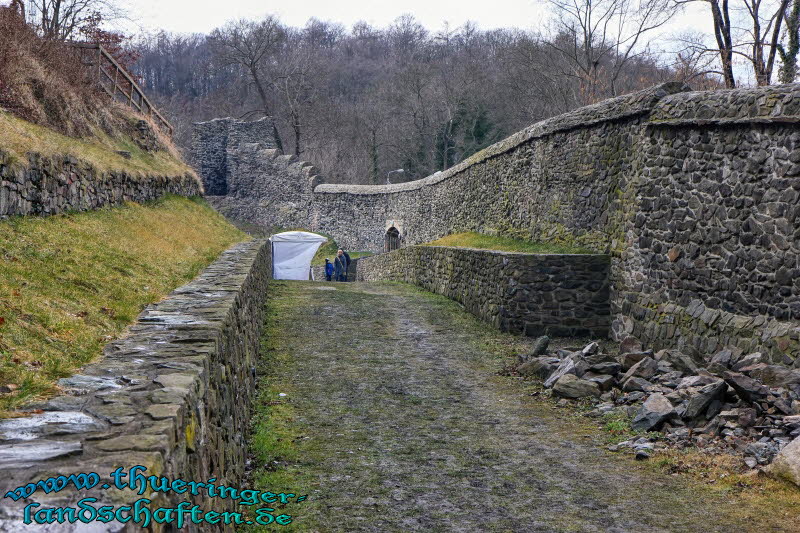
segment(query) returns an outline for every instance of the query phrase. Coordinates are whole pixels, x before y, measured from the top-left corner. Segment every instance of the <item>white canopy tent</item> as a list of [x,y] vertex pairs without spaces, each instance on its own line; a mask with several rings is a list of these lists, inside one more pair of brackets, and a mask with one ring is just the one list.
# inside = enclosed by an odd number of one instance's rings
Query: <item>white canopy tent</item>
[[313,233],[298,231],[291,231],[271,235],[270,240],[272,245],[273,263],[273,278],[281,280],[309,280],[311,262],[318,249],[327,239],[322,236]]

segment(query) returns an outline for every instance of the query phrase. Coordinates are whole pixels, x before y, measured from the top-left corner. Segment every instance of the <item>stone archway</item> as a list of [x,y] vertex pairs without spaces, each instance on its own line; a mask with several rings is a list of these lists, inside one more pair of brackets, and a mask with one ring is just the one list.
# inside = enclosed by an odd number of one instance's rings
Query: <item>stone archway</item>
[[400,248],[402,239],[399,230],[393,226],[387,230],[385,237],[385,252],[389,252]]

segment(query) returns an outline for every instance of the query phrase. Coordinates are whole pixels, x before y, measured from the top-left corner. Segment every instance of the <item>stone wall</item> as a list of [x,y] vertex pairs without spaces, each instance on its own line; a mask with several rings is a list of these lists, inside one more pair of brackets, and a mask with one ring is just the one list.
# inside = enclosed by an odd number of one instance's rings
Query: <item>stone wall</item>
[[[228,249],[195,280],[173,292],[168,299],[147,307],[126,337],[107,346],[103,359],[86,367],[81,374],[60,381],[64,394],[40,405],[28,406],[37,413],[29,417],[0,420],[0,493],[59,474],[97,472],[106,482],[110,473],[119,467],[146,466],[148,475],[203,482],[216,477],[215,484],[242,488],[251,402],[255,389],[255,370],[271,266],[270,247],[262,241],[250,241]],[[33,500],[45,506],[75,506],[81,496],[97,497],[101,503],[124,505],[142,497],[130,491],[102,490],[98,487],[81,495],[71,489],[47,495],[40,491],[20,503],[5,499],[0,507],[0,531],[28,531],[21,522],[23,506]],[[230,500],[218,498],[211,500],[173,493],[146,493],[152,508],[191,500],[205,510],[234,510]],[[95,524],[93,531],[120,530],[120,524]],[[129,522],[123,530],[142,531]],[[206,525],[203,529],[222,530],[217,526]]]
[[644,133],[642,122],[661,98],[684,89],[683,85],[671,83],[603,102],[540,122],[482,151],[452,168],[421,180],[393,185],[371,186],[323,184],[315,188],[310,226],[332,236],[349,250],[383,251],[385,231],[392,225],[400,229],[405,244],[423,243],[454,232],[473,231],[508,235],[530,239],[579,244],[601,252],[622,246],[622,205],[620,192],[627,188],[628,173],[637,165],[637,142]]
[[800,365],[800,132],[800,85],[691,93],[686,86],[670,83],[610,100],[542,121],[476,154],[455,167],[414,182],[381,186],[319,184],[319,177],[312,180],[313,193],[290,193],[284,211],[258,209],[259,202],[275,202],[295,179],[289,173],[263,165],[250,178],[278,184],[259,191],[256,185],[241,185],[255,194],[226,199],[226,211],[266,224],[276,220],[290,220],[293,226],[327,233],[348,250],[383,251],[387,229],[399,229],[404,245],[423,243],[454,232],[473,231],[583,246],[611,256],[611,306],[614,338],[635,334],[648,346],[677,347],[706,355],[723,346],[767,352],[771,360]]
[[267,118],[254,122],[246,122],[225,118],[195,124],[193,136],[193,159],[206,188],[208,201],[220,212],[230,219],[254,224],[266,229],[279,228],[307,228],[313,187],[322,182],[313,166],[291,155],[285,155],[276,148],[273,132],[273,121]]
[[357,278],[362,281],[390,280],[411,283],[459,302],[471,313],[504,331],[529,335],[584,336],[607,337],[610,324],[609,287],[609,257],[605,255],[558,255],[528,254],[429,246],[412,246],[384,254],[358,259]]
[[122,203],[126,201],[143,202],[156,199],[166,194],[174,194],[184,196],[198,196],[203,194],[202,186],[193,174],[175,176],[137,175],[122,171],[101,172],[91,165],[72,156],[46,157],[33,153],[29,155],[27,165],[16,162],[6,153],[0,150],[0,218],[17,215],[50,215],[71,211],[84,211]]
[[626,330],[656,348],[677,346],[689,352],[712,353],[724,346],[735,346],[747,352],[768,352],[771,362],[800,363],[800,239],[800,101],[800,90],[797,85],[707,93],[701,92],[678,94],[664,98],[653,110],[640,143],[641,159],[635,218],[628,227],[629,245],[619,269],[625,275],[618,287],[620,306],[617,327],[619,336]]

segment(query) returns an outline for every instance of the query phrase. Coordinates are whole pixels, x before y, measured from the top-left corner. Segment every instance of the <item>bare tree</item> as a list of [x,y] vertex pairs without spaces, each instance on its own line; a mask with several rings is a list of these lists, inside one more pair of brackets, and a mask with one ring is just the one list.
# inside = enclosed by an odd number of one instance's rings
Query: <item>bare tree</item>
[[546,0],[554,10],[554,32],[547,44],[563,56],[571,66],[571,75],[579,81],[584,102],[591,103],[607,95],[613,96],[617,94],[617,83],[625,65],[629,62],[648,53],[648,36],[668,22],[677,9],[676,5],[668,0]]
[[[750,66],[754,80],[759,85],[770,85],[776,65],[776,58],[780,57],[790,70],[792,62],[796,62],[798,17],[800,12],[790,7],[791,0],[742,0],[736,4],[726,0],[676,0],[679,4],[699,1],[707,3],[713,24],[715,46],[711,47],[704,46],[698,42],[692,48],[695,54],[713,54],[717,56],[720,64],[720,69],[726,87],[733,88],[737,86],[734,68],[737,56],[745,64]],[[783,40],[788,33],[790,44],[784,49]],[[785,72],[782,76],[791,75],[793,80],[793,73]]]
[[[518,30],[482,31],[472,24],[430,33],[411,16],[403,16],[384,29],[360,23],[348,31],[335,24],[312,20],[303,28],[283,28],[274,18],[266,28],[256,27],[263,22],[238,22],[221,27],[211,38],[162,34],[140,39],[141,57],[137,71],[162,109],[173,110],[179,142],[187,145],[192,122],[222,116],[248,117],[257,114],[273,116],[284,152],[301,154],[332,181],[355,183],[384,183],[387,171],[405,169],[393,179],[414,180],[458,163],[484,147],[536,121],[582,105],[586,87],[575,74],[574,65],[537,33]],[[675,72],[650,59],[650,55],[634,50],[616,71],[615,93],[639,89],[673,77]],[[597,77],[598,96],[610,91],[609,65],[619,61],[611,51],[601,59]]]
[[[213,32],[209,38],[212,49],[219,63],[223,66],[237,66],[242,68],[248,75],[259,96],[261,107],[260,111],[264,116],[275,117],[272,102],[267,91],[273,82],[269,75],[269,68],[286,37],[286,30],[275,17],[269,16],[259,21],[242,20],[231,22]],[[276,126],[274,132],[278,148],[283,150],[283,142]]]
[[784,15],[786,38],[789,43],[777,45],[778,50],[781,60],[781,67],[779,71],[779,81],[782,83],[791,83],[796,80],[798,73],[798,53],[800,53],[800,0],[793,0],[791,6],[787,6]]
[[27,14],[30,20],[39,30],[44,37],[48,39],[63,41],[74,39],[80,30],[90,19],[99,17],[106,22],[121,19],[126,14],[114,0],[28,0]]

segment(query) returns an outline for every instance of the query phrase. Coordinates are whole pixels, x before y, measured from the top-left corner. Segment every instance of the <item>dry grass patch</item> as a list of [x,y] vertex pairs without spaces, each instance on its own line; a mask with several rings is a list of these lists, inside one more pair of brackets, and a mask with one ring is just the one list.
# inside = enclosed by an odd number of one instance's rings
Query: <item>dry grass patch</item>
[[169,197],[149,205],[128,204],[122,207],[45,218],[19,217],[0,222],[0,392],[0,415],[31,400],[57,393],[56,380],[73,374],[82,366],[97,358],[108,341],[121,335],[145,305],[159,300],[175,288],[193,278],[225,249],[247,237],[201,201],[177,197]]
[[[159,139],[168,149],[148,153],[138,146],[132,139],[121,134],[113,136],[98,129],[93,136],[79,139],[60,134],[53,130],[18,118],[6,112],[0,111],[0,149],[9,153],[12,159],[23,166],[27,165],[27,153],[32,152],[39,153],[46,157],[71,155],[93,165],[100,171],[126,171],[134,175],[144,176],[145,174],[171,176],[194,174],[193,170],[183,162],[177,152],[165,138]],[[117,150],[130,152],[131,158],[127,159],[116,153]],[[141,117],[130,115],[128,119],[133,120]]]
[[[745,467],[741,458],[732,455],[703,453],[700,449],[678,450],[670,449],[661,451],[651,459],[650,467],[665,474],[675,476],[687,476],[697,483],[703,485],[710,491],[724,496],[735,497],[740,502],[750,504],[735,506],[729,511],[745,522],[755,520],[761,521],[765,531],[781,531],[783,524],[795,522],[800,518],[800,489],[793,484],[773,478],[757,470],[751,470]],[[758,509],[757,514],[752,511]]]

